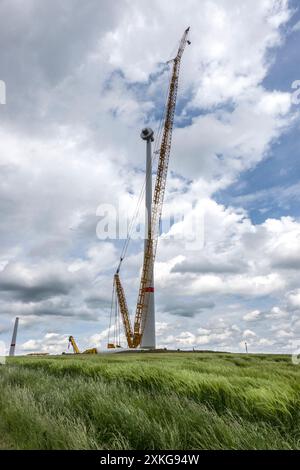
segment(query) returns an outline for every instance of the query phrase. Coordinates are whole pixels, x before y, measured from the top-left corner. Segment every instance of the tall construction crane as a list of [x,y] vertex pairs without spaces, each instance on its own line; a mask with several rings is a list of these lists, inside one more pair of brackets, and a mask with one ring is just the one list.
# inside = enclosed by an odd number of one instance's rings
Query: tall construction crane
[[[176,56],[171,62],[173,62],[173,68],[168,93],[161,144],[160,146],[155,186],[154,191],[151,218],[151,222],[148,226],[148,233],[146,238],[142,271],[137,302],[134,324],[132,328],[125,295],[119,274],[120,269],[123,258],[121,258],[120,263],[114,277],[114,286],[123,323],[128,346],[130,348],[137,348],[141,344],[147,315],[149,298],[149,286],[151,285],[153,269],[156,254],[159,232],[159,228],[162,212],[168,169],[171,146],[178,85],[181,59],[186,45],[191,43],[188,38],[190,28],[187,28],[182,36]],[[112,348],[117,347],[112,343],[108,343],[108,348]]]

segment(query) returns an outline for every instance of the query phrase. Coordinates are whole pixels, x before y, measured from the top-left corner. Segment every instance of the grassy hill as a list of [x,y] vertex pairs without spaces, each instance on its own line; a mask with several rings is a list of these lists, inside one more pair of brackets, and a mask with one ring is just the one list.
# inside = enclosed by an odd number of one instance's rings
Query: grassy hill
[[274,355],[243,355],[208,353],[143,353],[120,354],[91,356],[25,357],[9,359],[7,365],[0,368],[0,448],[29,449],[294,449],[300,449],[300,367],[292,364],[290,357]]

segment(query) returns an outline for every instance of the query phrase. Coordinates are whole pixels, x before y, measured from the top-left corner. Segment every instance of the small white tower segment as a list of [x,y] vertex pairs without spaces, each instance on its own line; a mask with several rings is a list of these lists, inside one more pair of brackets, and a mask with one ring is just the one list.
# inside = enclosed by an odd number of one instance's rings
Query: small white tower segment
[[[150,128],[144,128],[141,133],[141,138],[146,141],[146,175],[145,198],[145,252],[146,250],[146,245],[152,237],[152,228],[151,224],[152,210],[152,143],[154,140],[154,131]],[[150,268],[151,276],[148,277],[152,280],[145,288],[146,295],[149,299],[145,298],[145,304],[148,310],[143,312],[142,325],[143,335],[141,344],[141,348],[151,349],[155,349],[156,345],[155,330],[155,314],[154,291],[154,285],[153,264],[152,262]]]
[[9,352],[9,356],[14,356],[15,354],[15,350],[17,335],[19,319],[17,316],[15,321],[12,338]]

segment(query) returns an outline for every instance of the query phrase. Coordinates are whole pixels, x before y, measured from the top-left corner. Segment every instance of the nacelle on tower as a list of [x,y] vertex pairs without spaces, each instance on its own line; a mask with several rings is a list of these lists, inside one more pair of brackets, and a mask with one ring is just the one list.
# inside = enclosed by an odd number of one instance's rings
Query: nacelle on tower
[[151,140],[152,143],[154,140],[154,131],[150,128],[144,128],[141,132],[141,138],[146,141]]

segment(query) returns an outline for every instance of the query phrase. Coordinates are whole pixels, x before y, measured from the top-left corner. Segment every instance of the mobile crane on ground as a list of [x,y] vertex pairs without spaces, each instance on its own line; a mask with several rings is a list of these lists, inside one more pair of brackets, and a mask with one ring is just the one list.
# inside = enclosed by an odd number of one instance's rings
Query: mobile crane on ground
[[86,350],[82,352],[80,352],[80,351],[75,340],[73,336],[69,336],[68,350],[71,344],[74,354],[96,354],[98,353],[97,348],[91,348]]

